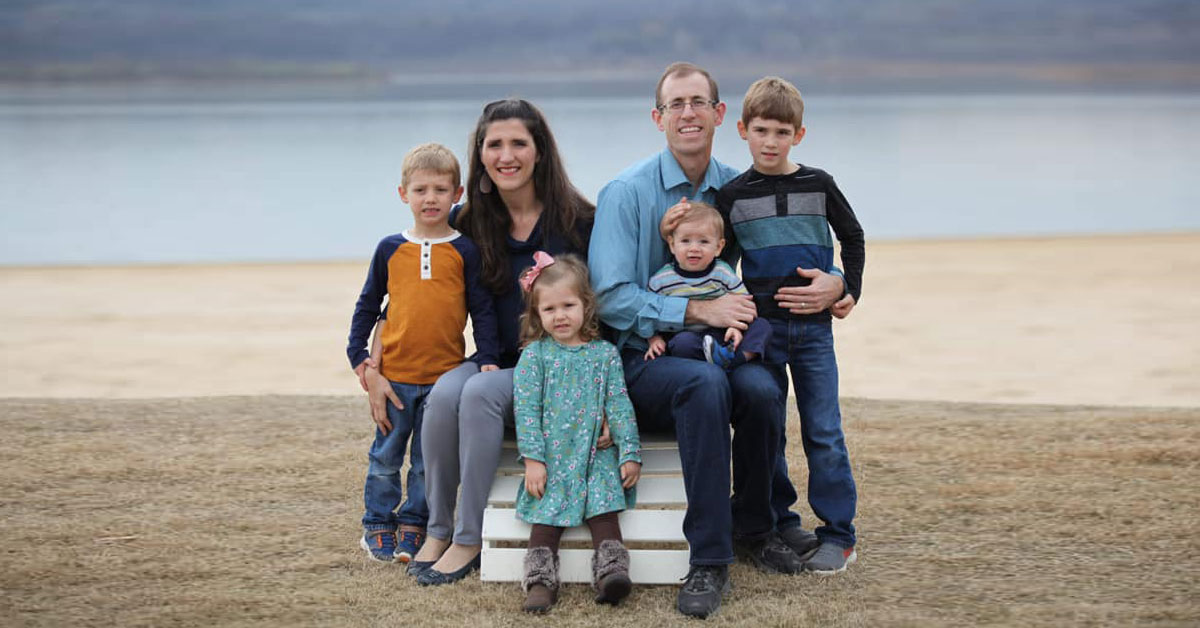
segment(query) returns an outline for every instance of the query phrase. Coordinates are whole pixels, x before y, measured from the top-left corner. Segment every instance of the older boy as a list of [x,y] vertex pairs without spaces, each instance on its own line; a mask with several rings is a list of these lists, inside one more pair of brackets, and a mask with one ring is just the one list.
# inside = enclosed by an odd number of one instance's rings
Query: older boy
[[[863,231],[852,209],[830,175],[821,170],[788,161],[789,150],[804,138],[803,101],[798,90],[784,79],[769,76],[752,84],[745,96],[737,131],[749,146],[754,166],[722,187],[717,196],[717,207],[726,219],[729,243],[724,259],[734,264],[740,255],[743,278],[754,299],[760,315],[770,322],[773,333],[764,359],[770,363],[786,363],[790,368],[799,412],[802,441],[809,468],[808,502],[823,525],[814,530],[822,544],[803,566],[805,571],[827,574],[840,572],[856,559],[853,520],[856,508],[856,490],[842,430],[838,394],[838,374],[832,335],[831,314],[844,318],[860,298],[865,255]],[[794,273],[797,266],[828,271],[834,266],[830,226],[841,244],[841,258],[848,297],[829,310],[788,310],[772,298],[781,287],[807,284],[809,280]]]
[[[429,513],[425,498],[423,463],[420,442],[421,420],[426,396],[439,376],[462,363],[465,349],[463,334],[468,310],[472,320],[480,370],[495,370],[498,356],[497,324],[492,299],[480,282],[480,255],[474,243],[447,225],[451,207],[462,195],[459,164],[453,153],[443,146],[431,143],[414,147],[404,158],[399,196],[413,210],[413,228],[385,238],[378,244],[352,318],[347,353],[352,367],[361,379],[385,377],[390,386],[384,386],[390,400],[384,413],[373,407],[372,418],[378,427],[369,452],[369,468],[365,483],[362,547],[373,560],[408,562],[422,544]],[[367,342],[378,319],[382,354],[377,364],[368,358]],[[412,440],[409,472],[407,478],[408,499],[402,503],[400,472],[410,435]],[[379,320],[385,295],[387,299],[387,318]]]

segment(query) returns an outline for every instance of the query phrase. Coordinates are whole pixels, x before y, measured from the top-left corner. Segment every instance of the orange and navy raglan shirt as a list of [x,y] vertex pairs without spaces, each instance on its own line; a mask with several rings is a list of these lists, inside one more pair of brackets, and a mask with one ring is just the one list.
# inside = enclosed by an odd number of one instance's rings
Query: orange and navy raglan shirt
[[[433,384],[439,376],[462,363],[465,351],[464,332],[468,311],[471,317],[477,353],[471,358],[480,365],[497,364],[499,348],[496,316],[492,296],[481,283],[481,256],[477,247],[469,238],[456,232],[444,238],[429,240],[418,238],[406,231],[383,238],[377,247],[352,318],[347,353],[352,367],[356,367],[369,356],[370,333],[378,320],[382,348],[381,373],[392,382],[424,385]],[[387,318],[380,319],[385,295],[387,299]]]

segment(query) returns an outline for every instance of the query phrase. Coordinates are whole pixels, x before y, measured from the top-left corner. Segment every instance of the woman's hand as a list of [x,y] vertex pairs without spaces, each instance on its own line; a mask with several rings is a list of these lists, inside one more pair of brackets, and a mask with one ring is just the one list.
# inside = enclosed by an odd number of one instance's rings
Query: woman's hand
[[525,465],[525,489],[528,494],[538,499],[543,497],[547,480],[547,472],[545,464],[542,462],[526,458],[524,461]]
[[622,481],[622,487],[626,489],[632,488],[636,484],[640,477],[641,463],[633,461],[627,461],[620,466],[620,473]]
[[378,369],[378,365],[373,358],[367,357],[354,368],[354,372],[358,378],[361,387],[364,391],[369,392],[365,374],[366,368],[373,368]]
[[498,365],[492,364],[485,364],[480,369],[481,372],[487,372],[500,370],[499,369]]
[[389,400],[399,409],[404,409],[403,405],[386,378],[375,368],[368,366],[364,372],[364,378],[369,400],[372,420],[376,423],[382,434],[386,436],[393,428],[387,416],[387,404]]

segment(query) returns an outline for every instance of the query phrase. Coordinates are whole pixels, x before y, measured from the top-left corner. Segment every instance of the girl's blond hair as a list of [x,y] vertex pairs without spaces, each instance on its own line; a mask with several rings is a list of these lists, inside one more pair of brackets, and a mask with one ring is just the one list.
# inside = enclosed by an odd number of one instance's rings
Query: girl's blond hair
[[[526,301],[525,309],[520,318],[520,339],[522,348],[549,335],[543,327],[537,310],[539,287],[566,281],[571,282],[582,303],[583,309],[583,323],[579,332],[580,337],[585,343],[599,337],[599,326],[596,310],[596,298],[590,284],[587,266],[578,256],[571,254],[564,254],[554,258],[555,262],[542,268],[525,297]],[[521,273],[523,278],[532,270],[531,266]]]

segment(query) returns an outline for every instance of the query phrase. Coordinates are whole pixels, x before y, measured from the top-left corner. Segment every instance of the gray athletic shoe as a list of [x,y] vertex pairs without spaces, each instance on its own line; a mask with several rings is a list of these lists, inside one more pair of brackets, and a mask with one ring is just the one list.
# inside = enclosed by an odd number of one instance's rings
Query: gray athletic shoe
[[778,531],[783,540],[801,560],[809,560],[821,544],[820,540],[814,532],[806,530],[798,525]]
[[734,542],[735,553],[748,560],[764,573],[777,574],[796,574],[801,572],[803,562],[780,537],[777,532],[772,531],[765,537],[753,540],[735,537]]
[[813,556],[803,564],[803,571],[825,575],[831,575],[844,571],[848,565],[856,561],[857,555],[854,547],[843,547],[824,541]]

